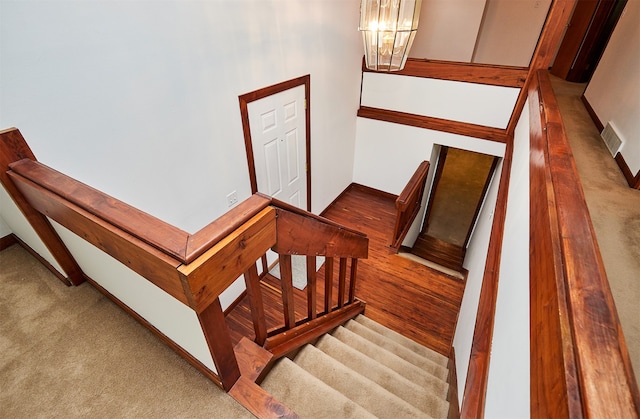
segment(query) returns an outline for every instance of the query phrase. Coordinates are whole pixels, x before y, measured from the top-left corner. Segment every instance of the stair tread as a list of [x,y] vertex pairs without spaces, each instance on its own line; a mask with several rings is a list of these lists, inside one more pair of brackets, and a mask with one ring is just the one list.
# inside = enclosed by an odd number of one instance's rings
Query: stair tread
[[423,369],[382,347],[372,345],[370,341],[359,335],[343,327],[339,327],[332,332],[331,335],[356,350],[384,365],[392,369],[408,379],[415,382],[421,386],[427,386],[435,380],[441,381],[443,386],[447,386],[448,371],[442,367],[432,363],[432,366],[437,375]]
[[377,417],[344,395],[329,386],[287,358],[282,358],[270,372],[266,379],[262,382],[261,387],[276,398],[284,403],[292,410],[302,417],[313,418],[373,418]]
[[[369,379],[360,374],[312,345],[306,345],[295,358],[294,362],[319,379],[355,402],[377,417],[394,419],[398,417],[431,418],[429,414],[421,410]],[[439,417],[445,417],[448,410],[448,405],[445,401],[437,413]]]
[[375,344],[380,347],[413,364],[422,370],[427,372],[445,381],[448,379],[448,371],[446,367],[431,359],[423,356],[400,344],[364,326],[357,322],[351,320],[342,327],[348,330]]
[[428,383],[428,388],[424,387],[400,374],[396,371],[380,363],[330,335],[325,335],[315,345],[318,349],[367,378],[419,409],[435,417],[440,416],[435,412],[439,412],[441,408],[447,409],[448,404],[445,400],[447,396],[448,390],[446,383],[435,378]]
[[358,315],[354,320],[366,327],[402,345],[424,357],[430,359],[440,365],[447,367],[449,360],[447,357],[416,342],[383,325],[374,321],[363,315]]
[[448,268],[453,269],[458,271],[462,269],[462,265],[464,258],[464,250],[462,247],[451,244],[431,236],[425,235],[420,235],[411,249],[411,253],[428,260],[430,260]]

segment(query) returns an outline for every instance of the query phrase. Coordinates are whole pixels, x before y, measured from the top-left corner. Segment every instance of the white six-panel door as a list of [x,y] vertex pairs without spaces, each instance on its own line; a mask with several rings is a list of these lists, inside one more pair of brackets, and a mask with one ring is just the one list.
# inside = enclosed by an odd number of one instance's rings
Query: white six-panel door
[[258,191],[306,210],[307,196],[306,150],[305,91],[304,84],[296,87],[249,103],[247,107],[248,111],[257,186]]

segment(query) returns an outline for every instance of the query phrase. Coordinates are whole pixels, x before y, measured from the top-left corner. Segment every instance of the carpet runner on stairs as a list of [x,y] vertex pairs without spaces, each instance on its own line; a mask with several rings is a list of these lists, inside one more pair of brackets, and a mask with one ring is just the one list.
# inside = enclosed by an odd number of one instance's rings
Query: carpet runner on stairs
[[301,349],[293,360],[283,357],[260,385],[269,393],[304,418],[447,418],[450,404],[446,400],[448,390],[447,371],[448,358],[428,349],[361,315],[319,339],[315,345],[307,345]]

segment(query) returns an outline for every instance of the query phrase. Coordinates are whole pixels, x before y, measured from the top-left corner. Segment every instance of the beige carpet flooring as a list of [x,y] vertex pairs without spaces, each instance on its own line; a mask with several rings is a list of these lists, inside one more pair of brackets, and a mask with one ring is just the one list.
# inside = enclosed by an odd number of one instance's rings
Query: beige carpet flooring
[[587,85],[567,82],[552,76],[552,81],[583,187],[587,203],[598,241],[609,281],[629,350],[636,378],[640,383],[640,304],[640,225],[640,191],[629,188],[624,176],[604,144],[595,125],[589,116],[580,98]]
[[18,244],[0,252],[0,417],[5,418],[227,418],[254,418],[247,411],[114,304],[87,283],[77,287],[66,287]]

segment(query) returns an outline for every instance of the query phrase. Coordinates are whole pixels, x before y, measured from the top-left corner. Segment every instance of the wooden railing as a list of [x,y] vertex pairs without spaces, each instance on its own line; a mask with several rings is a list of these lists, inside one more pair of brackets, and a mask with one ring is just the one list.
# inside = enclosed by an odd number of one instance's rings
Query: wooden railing
[[555,97],[546,71],[539,71],[536,79],[529,91],[531,135],[531,185],[531,249],[530,253],[531,297],[531,417],[549,417],[636,418],[640,416],[640,399],[628,352],[578,176]]
[[[368,239],[361,233],[348,229],[328,220],[274,199],[270,202],[276,213],[276,242],[270,249],[279,254],[280,280],[284,313],[284,326],[270,331],[266,330],[265,317],[259,295],[259,280],[256,269],[252,268],[244,274],[248,292],[251,297],[252,314],[257,343],[263,346],[277,358],[309,342],[363,311],[365,305],[356,299],[355,293],[358,259],[368,257]],[[296,320],[291,255],[306,255],[306,317]],[[323,301],[318,312],[317,255],[325,258]],[[336,261],[339,265],[337,283],[334,277],[334,265]],[[334,299],[334,288],[337,288],[337,294]]]
[[416,170],[403,190],[396,200],[395,204],[397,212],[391,247],[397,250],[401,245],[420,209],[424,193],[426,180],[429,170],[429,161],[423,161]]
[[[71,258],[61,266],[72,266],[101,290],[100,285],[83,274],[48,220],[52,219],[111,256],[195,311],[211,353],[217,371],[212,371],[119,301],[121,305],[186,359],[225,390],[230,391],[248,368],[239,366],[218,296],[237,279],[244,274],[251,306],[257,343],[271,353],[270,362],[301,346],[364,311],[364,303],[355,298],[357,262],[368,255],[368,238],[362,234],[322,218],[259,194],[253,196],[193,235],[183,231],[37,162],[18,129],[0,131],[1,181],[27,219],[41,237],[46,237],[48,246],[58,261],[61,257]],[[257,263],[270,248],[279,254],[285,326],[268,332],[265,322]],[[296,320],[292,280],[291,255],[306,255],[308,264],[306,318]],[[325,256],[324,305],[317,309],[316,256]],[[240,380],[244,385],[234,396],[251,393],[251,398],[272,406],[275,402],[255,388],[248,390],[248,382],[257,379],[254,375],[248,380]],[[337,280],[334,279],[334,259],[339,265]],[[275,410],[282,411],[283,406],[276,406]],[[337,288],[337,299],[332,293]]]

